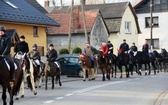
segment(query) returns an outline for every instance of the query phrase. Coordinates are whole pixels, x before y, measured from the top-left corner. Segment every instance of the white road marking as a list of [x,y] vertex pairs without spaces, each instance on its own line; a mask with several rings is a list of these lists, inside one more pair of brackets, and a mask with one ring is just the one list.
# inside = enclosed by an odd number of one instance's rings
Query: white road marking
[[51,100],[43,102],[44,104],[48,104],[54,102],[54,100]]
[[55,98],[55,99],[59,100],[65,98],[63,97],[59,97]]
[[67,94],[64,96],[72,96],[74,94]]

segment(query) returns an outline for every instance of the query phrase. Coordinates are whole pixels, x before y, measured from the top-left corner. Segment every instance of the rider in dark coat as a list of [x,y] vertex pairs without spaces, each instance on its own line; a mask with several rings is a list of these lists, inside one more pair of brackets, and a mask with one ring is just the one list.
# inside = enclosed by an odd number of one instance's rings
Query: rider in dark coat
[[25,56],[25,60],[29,63],[26,65],[26,69],[29,74],[30,72],[30,64],[29,60],[27,56],[27,54],[29,51],[28,43],[26,42],[25,41],[25,36],[22,35],[20,38],[20,42],[16,43],[14,47],[14,50],[15,54],[16,54],[21,51],[22,53],[26,53]]
[[49,61],[49,65],[51,68],[50,64],[51,66],[51,62],[55,62],[57,58],[58,57],[57,52],[54,48],[53,44],[50,44],[49,49],[49,50],[46,55],[47,59],[48,63]]
[[111,41],[108,41],[107,45],[108,47],[108,54],[113,55],[113,43],[112,45]]
[[128,51],[129,49],[129,45],[127,44],[125,39],[124,38],[122,45],[121,43],[120,48],[123,53]]
[[12,45],[12,42],[10,36],[9,36],[5,34],[6,30],[4,26],[0,26],[0,55],[4,57],[9,61],[10,67],[10,81],[13,82],[14,80],[14,71],[15,67],[14,66],[14,61],[10,54],[10,50]]

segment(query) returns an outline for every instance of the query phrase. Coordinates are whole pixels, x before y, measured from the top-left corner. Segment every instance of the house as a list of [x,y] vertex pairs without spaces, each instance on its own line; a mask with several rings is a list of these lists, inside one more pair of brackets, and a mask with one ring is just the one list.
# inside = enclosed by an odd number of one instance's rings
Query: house
[[[138,19],[132,6],[130,3],[131,2],[120,2],[118,3],[100,4],[84,5],[84,10],[86,11],[90,11],[99,10],[102,16],[102,20],[105,24],[104,25],[105,27],[103,28],[107,27],[108,35],[108,40],[109,40],[113,43],[114,47],[114,53],[117,54],[117,50],[122,42],[123,42],[123,39],[126,39],[128,44],[131,45],[132,45],[133,42],[138,43],[138,34],[141,33],[140,30],[138,22]],[[67,12],[69,13],[70,11],[70,7],[66,6],[61,6],[63,7],[56,7],[52,10],[51,14],[55,13],[55,14]],[[93,46],[95,45],[95,41],[94,39],[90,40],[90,41]],[[102,35],[103,34],[99,34],[100,37],[105,37],[100,35]],[[80,7],[79,5],[78,7]],[[105,34],[107,34],[106,32]],[[91,34],[90,36],[92,36]],[[99,45],[100,47],[100,44]]]
[[[58,22],[62,26],[60,27],[56,27],[48,28],[47,35],[47,40],[48,44],[53,43],[58,51],[63,48],[68,48],[68,39],[70,16],[70,12],[60,12],[56,13],[51,13],[47,15],[52,18],[54,20]],[[79,48],[84,49],[86,41],[85,38],[85,33],[83,20],[82,13],[83,12],[79,11],[79,6],[75,6],[73,10],[73,17],[71,37],[71,51],[76,47],[81,47]],[[93,31],[96,31],[96,35],[97,34],[101,36],[106,36],[100,40],[107,41],[108,37],[108,30],[103,19],[101,13],[98,11],[100,10],[88,10],[90,11],[85,11],[85,17],[86,21],[87,33],[90,39],[90,33],[95,34]],[[98,29],[100,30],[95,29],[95,27],[102,27]],[[100,42],[101,41],[97,42],[100,43]],[[100,26],[97,26],[98,25]]]
[[[140,36],[139,34],[139,39],[138,44],[141,45],[141,50],[144,43],[145,38],[148,42],[150,46],[151,44],[151,40],[153,44],[152,45],[153,50],[156,50],[160,52],[161,47],[162,48],[164,48],[168,49],[168,42],[167,37],[168,33],[167,29],[168,25],[166,21],[168,16],[168,1],[166,0],[153,0],[152,9],[152,16],[153,24],[151,29],[150,20],[151,20],[150,5],[150,1],[148,0],[139,0],[139,1],[134,7],[135,10],[139,20],[139,24],[141,29],[142,34]],[[150,30],[152,29],[152,31]]]
[[[47,50],[46,35],[46,28],[49,27],[56,27],[60,26],[57,22],[53,20],[38,10],[34,7],[28,2],[26,2],[31,0],[24,1],[26,0],[19,1],[17,0],[0,0],[0,5],[1,9],[0,14],[0,25],[2,25],[6,27],[6,29],[15,29],[20,37],[20,35],[24,35],[26,38],[26,43],[27,41],[29,45],[29,49],[31,49],[34,43],[36,43],[42,55],[44,55],[44,52],[45,54]],[[11,53],[13,54],[13,49]]]

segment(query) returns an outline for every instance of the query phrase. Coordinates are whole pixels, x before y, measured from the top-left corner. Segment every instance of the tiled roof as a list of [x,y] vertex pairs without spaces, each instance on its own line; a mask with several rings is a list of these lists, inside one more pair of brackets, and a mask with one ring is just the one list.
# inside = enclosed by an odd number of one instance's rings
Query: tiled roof
[[[85,11],[92,10],[97,9],[95,10],[99,9],[104,19],[105,18],[117,18],[122,17],[123,13],[124,13],[126,8],[128,4],[128,2],[118,2],[120,3],[115,3],[103,4],[99,4],[85,5],[84,8]],[[65,6],[61,7],[55,7],[51,13],[57,13],[62,12],[60,13],[65,12],[70,12],[70,7],[68,6]]]
[[30,4],[41,12],[45,14],[48,13],[36,0],[24,0],[26,1]]
[[0,21],[15,22],[20,23],[33,24],[40,25],[55,26],[59,26],[59,24],[55,21],[50,18],[44,14],[42,13],[34,7],[28,3],[24,0],[7,0],[19,8],[14,8],[6,3],[5,4],[4,0],[0,0]]
[[[59,24],[62,26],[60,27],[58,27],[48,28],[48,33],[49,35],[56,34],[68,34],[69,30],[69,29],[70,13],[59,13],[55,14],[49,14],[47,15],[56,21],[60,23]],[[85,11],[85,15],[87,28],[87,30],[89,33],[93,25],[95,20],[98,13],[98,11]],[[73,23],[72,33],[84,33],[84,27],[83,23],[82,12],[79,12],[79,14],[77,18],[80,20],[74,20],[79,22],[77,23],[73,22],[72,25]]]

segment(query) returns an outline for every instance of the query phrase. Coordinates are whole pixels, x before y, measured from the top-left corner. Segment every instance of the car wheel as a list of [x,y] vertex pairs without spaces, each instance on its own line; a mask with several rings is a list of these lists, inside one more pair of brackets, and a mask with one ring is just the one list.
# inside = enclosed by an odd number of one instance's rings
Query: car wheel
[[79,69],[78,71],[78,75],[79,77],[83,77],[83,73],[82,69]]

